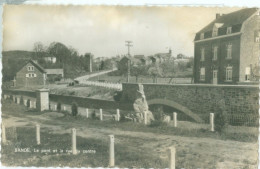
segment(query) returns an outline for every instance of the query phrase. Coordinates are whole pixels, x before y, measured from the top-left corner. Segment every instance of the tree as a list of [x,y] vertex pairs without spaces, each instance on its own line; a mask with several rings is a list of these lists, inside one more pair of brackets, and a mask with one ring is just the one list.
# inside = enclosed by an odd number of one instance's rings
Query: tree
[[37,59],[43,56],[46,51],[46,49],[42,43],[40,42],[35,42],[33,48],[35,59]]
[[130,71],[131,69],[131,76],[135,76],[136,78],[136,84],[138,81],[138,77],[144,74],[146,70],[145,66],[141,65],[135,65],[133,66],[132,64]]
[[154,65],[152,66],[148,69],[148,73],[151,77],[152,75],[153,81],[153,83],[157,83],[157,78],[161,76],[162,76],[162,70],[158,65]]

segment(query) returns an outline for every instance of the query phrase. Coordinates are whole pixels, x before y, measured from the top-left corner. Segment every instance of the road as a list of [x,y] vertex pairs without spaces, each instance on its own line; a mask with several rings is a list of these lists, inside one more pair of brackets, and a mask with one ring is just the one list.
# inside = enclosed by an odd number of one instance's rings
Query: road
[[223,169],[236,168],[256,168],[257,162],[257,143],[247,142],[241,142],[229,140],[222,140],[209,138],[187,137],[152,133],[148,132],[130,131],[124,131],[119,128],[112,128],[97,126],[90,126],[86,127],[76,121],[68,122],[59,121],[55,118],[61,117],[61,113],[51,112],[47,112],[40,115],[27,115],[23,113],[25,115],[16,115],[5,113],[3,116],[3,121],[6,125],[6,127],[16,126],[33,126],[38,122],[42,128],[51,128],[52,132],[57,134],[70,133],[70,128],[74,127],[77,128],[77,135],[86,138],[107,139],[107,136],[112,133],[116,136],[116,142],[125,143],[129,145],[134,142],[134,143],[138,142],[138,149],[147,148],[151,150],[151,153],[157,153],[158,157],[167,159],[167,154],[166,152],[167,148],[173,145],[176,147],[177,155],[177,161],[183,165],[183,167],[194,166],[202,168],[219,168]]

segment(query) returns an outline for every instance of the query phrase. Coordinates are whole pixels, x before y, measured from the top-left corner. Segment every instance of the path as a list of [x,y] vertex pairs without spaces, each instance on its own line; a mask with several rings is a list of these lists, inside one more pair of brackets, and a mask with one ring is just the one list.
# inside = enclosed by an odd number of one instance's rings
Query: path
[[[85,127],[80,124],[73,122],[69,123],[65,123],[62,121],[55,120],[55,111],[50,113],[45,113],[41,115],[26,115],[18,117],[11,115],[4,115],[3,120],[8,127],[15,126],[33,125],[33,123],[40,123],[41,127],[51,129],[51,132],[59,134],[70,133],[70,128],[74,127],[77,128],[77,135],[87,138],[107,139],[108,134],[115,134],[116,142],[126,143],[127,144],[133,142],[138,142],[138,148],[146,148],[151,149],[151,153],[157,153],[162,158],[167,158],[166,149],[174,144],[176,146],[178,160],[185,168],[185,164],[189,166],[189,161],[197,161],[197,165],[201,166],[201,168],[209,168],[215,166],[218,168],[243,168],[246,166],[250,166],[247,168],[254,168],[257,162],[257,143],[240,142],[229,140],[220,140],[209,138],[187,137],[151,133],[147,132],[127,131],[123,131],[119,129],[113,129],[96,126]],[[56,113],[58,117],[59,113]]]
[[111,69],[113,70],[109,70],[100,72],[94,73],[87,75],[86,75],[73,79],[79,81],[79,83],[81,83],[88,80],[90,78],[98,76],[112,72],[118,69]]

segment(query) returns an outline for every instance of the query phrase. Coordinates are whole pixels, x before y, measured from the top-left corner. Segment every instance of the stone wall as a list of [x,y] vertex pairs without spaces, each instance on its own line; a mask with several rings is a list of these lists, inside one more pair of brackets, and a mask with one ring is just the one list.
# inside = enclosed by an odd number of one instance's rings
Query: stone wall
[[[143,84],[145,95],[149,104],[149,100],[158,99],[165,100],[165,102],[170,100],[179,104],[193,112],[199,115],[209,114],[210,112],[214,112],[217,107],[217,103],[220,99],[224,99],[228,113],[240,114],[247,113],[258,114],[258,98],[259,90],[258,86],[234,85],[216,85],[196,84],[178,85],[156,84]],[[121,102],[127,102],[132,103],[134,100],[136,91],[138,88],[138,84],[123,83],[123,92]]]
[[[60,103],[63,105],[69,105],[71,106],[73,102],[77,103],[78,106],[83,108],[98,109],[102,108],[103,109],[110,109],[117,110],[115,109],[126,110],[133,110],[133,108],[132,104],[125,103],[112,101],[107,100],[95,99],[83,97],[71,96],[61,95],[53,94],[49,94],[49,97],[50,103],[56,103]],[[36,102],[36,93],[35,91],[15,90],[3,90],[3,95],[12,95],[19,98],[23,95],[23,99],[29,100],[28,99],[35,101],[33,102]],[[54,104],[53,105],[51,104],[51,106],[54,106]]]

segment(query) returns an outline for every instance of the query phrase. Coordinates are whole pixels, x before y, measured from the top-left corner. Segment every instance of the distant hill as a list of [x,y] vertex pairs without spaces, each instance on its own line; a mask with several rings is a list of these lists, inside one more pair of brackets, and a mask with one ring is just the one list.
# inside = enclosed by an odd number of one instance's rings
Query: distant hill
[[3,59],[27,59],[27,60],[33,57],[34,53],[35,52],[29,51],[16,50],[12,51],[3,51],[2,53]]
[[26,62],[33,57],[34,52],[30,51],[27,51],[16,50],[12,51],[3,51],[2,54],[2,59],[3,71],[2,69],[3,77],[3,81],[8,81],[13,80],[14,77],[17,71],[21,69],[23,65],[25,65]]

